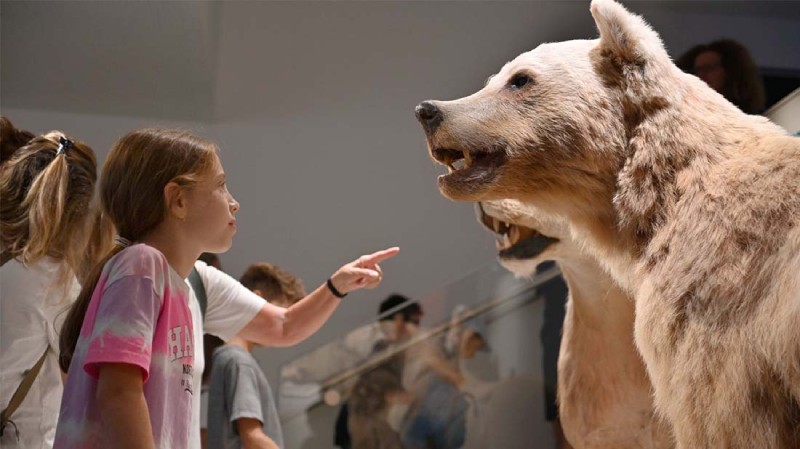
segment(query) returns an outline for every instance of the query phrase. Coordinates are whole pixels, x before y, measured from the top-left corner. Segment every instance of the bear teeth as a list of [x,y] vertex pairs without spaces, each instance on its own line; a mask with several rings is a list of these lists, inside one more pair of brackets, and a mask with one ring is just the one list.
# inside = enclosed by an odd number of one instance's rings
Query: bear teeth
[[502,236],[497,238],[496,242],[496,246],[498,250],[504,250],[509,248],[513,245],[512,244],[507,234],[503,234]]
[[507,235],[511,244],[512,245],[513,245],[519,242],[521,234],[520,233],[520,229],[516,226],[511,226]]
[[468,151],[463,151],[464,161],[464,168],[469,168],[472,164],[472,157],[470,152]]
[[450,150],[435,150],[435,157],[439,163],[446,166],[448,170],[448,175],[458,171],[470,168],[473,162],[473,156],[468,151],[460,150],[462,151]]

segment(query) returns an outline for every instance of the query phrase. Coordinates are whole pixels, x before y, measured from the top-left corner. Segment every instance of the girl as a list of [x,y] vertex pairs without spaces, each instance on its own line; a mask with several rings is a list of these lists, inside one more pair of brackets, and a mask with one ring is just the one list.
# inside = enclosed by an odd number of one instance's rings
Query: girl
[[[225,176],[214,144],[180,130],[146,129],[130,132],[114,145],[104,166],[100,186],[101,203],[119,233],[114,249],[96,268],[67,317],[61,339],[61,368],[70,367],[56,437],[55,448],[187,448],[192,431],[192,398],[195,392],[193,369],[195,343],[188,285],[184,281],[201,252],[223,252],[230,248],[236,228],[235,214],[240,207],[226,189]],[[399,251],[395,248],[363,257],[340,268],[325,284],[300,302],[300,309],[321,316],[309,320],[315,325],[324,321],[338,303],[337,297],[357,288],[376,286],[382,277],[378,263]],[[284,325],[279,314],[270,322],[253,319],[267,328],[260,333],[282,335]]]
[[410,402],[410,397],[401,384],[400,375],[389,365],[377,368],[362,375],[354,387],[348,403],[349,407],[348,428],[352,438],[352,449],[403,449],[400,436],[387,422],[389,407],[394,404]]
[[[2,165],[0,173],[0,243],[2,250],[0,277],[2,288],[0,335],[0,409],[4,409],[1,447],[34,449],[52,448],[63,387],[57,361],[57,323],[64,321],[61,314],[78,295],[77,275],[93,252],[87,250],[88,228],[92,228],[88,212],[92,201],[96,178],[95,155],[90,147],[55,131],[36,137],[29,133],[15,128],[7,118],[0,116],[0,135],[2,139]],[[33,382],[21,401],[11,401],[29,371]]]

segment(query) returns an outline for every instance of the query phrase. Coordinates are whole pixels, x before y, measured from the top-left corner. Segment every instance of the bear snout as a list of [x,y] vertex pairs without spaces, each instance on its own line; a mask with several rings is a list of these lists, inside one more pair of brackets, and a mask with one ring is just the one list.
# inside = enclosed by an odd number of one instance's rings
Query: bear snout
[[440,109],[431,101],[424,101],[415,107],[415,114],[418,120],[422,125],[427,135],[432,135],[436,130],[443,119],[443,115]]

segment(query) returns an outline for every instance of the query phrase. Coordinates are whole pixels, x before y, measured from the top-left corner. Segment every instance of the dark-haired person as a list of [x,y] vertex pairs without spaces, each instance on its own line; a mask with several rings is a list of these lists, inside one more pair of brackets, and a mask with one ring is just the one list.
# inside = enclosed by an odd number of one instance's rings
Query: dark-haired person
[[744,112],[750,114],[758,114],[764,112],[765,106],[765,91],[763,81],[755,62],[748,51],[742,44],[730,39],[722,39],[706,44],[697,45],[689,50],[676,60],[676,65],[685,72],[693,74],[697,76]]

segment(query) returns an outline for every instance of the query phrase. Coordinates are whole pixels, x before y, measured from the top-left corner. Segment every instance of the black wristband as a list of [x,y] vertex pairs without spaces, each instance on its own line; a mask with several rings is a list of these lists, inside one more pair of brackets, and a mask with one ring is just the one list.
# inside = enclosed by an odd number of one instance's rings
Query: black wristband
[[331,293],[338,298],[343,298],[348,295],[346,293],[343,294],[337,290],[333,284],[331,278],[328,278],[326,284]]

